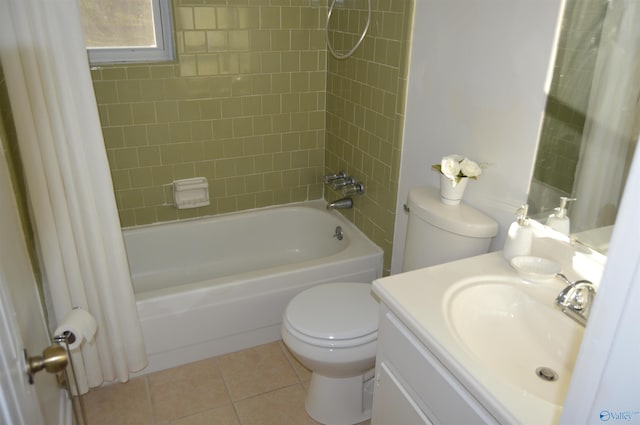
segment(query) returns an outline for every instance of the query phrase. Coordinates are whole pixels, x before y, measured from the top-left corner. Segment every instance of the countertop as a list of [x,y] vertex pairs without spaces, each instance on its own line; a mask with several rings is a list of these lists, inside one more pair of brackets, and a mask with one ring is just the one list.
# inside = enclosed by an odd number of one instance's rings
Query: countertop
[[[460,382],[501,424],[554,424],[559,422],[561,407],[537,397],[491,372],[474,353],[461,343],[447,320],[447,302],[451,299],[454,283],[475,276],[482,275],[520,285],[522,290],[543,301],[553,308],[555,297],[565,285],[557,278],[544,283],[531,283],[523,280],[503,257],[501,251],[382,278],[373,282],[373,291],[408,328],[442,363]],[[563,400],[571,376],[565,376],[551,384],[556,384],[554,391],[561,391]],[[532,368],[532,380],[539,379]],[[572,271],[566,272],[566,265],[562,270],[572,278]],[[500,347],[506,351],[510,347]],[[542,385],[549,384],[540,380]]]

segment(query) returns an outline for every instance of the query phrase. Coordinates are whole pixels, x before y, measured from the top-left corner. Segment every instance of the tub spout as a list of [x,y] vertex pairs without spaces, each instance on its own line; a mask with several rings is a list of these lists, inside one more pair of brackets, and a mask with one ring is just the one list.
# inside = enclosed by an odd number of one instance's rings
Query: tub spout
[[346,197],[346,198],[339,199],[335,201],[328,204],[326,208],[329,210],[334,209],[349,209],[353,207],[353,201],[350,197]]

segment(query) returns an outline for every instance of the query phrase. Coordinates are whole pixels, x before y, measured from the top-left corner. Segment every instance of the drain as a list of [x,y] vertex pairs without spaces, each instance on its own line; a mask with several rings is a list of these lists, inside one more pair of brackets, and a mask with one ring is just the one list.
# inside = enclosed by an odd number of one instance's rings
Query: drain
[[557,373],[552,369],[547,367],[538,367],[535,372],[538,377],[546,381],[552,382],[557,380],[559,377]]

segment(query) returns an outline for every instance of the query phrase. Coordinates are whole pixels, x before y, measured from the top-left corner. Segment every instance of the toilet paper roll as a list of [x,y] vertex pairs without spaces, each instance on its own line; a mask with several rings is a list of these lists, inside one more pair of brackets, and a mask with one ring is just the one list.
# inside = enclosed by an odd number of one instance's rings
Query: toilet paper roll
[[92,341],[97,331],[97,325],[96,321],[91,314],[84,310],[79,308],[73,308],[64,318],[56,329],[55,331],[55,335],[63,335],[66,331],[70,333],[68,340],[69,348],[72,350],[79,348],[84,341]]

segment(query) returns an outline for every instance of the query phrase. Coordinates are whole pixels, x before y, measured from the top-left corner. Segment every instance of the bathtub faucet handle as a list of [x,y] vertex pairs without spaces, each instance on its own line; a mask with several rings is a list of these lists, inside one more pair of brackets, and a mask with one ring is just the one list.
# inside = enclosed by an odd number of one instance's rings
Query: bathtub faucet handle
[[355,184],[355,180],[352,177],[348,176],[347,177],[333,181],[330,186],[335,190],[343,189],[350,186]]
[[346,173],[344,171],[340,171],[340,172],[333,174],[331,174],[324,176],[324,184],[328,184],[336,180],[343,179],[347,177]]
[[354,195],[360,195],[364,194],[365,191],[364,186],[361,182],[353,182],[344,186],[342,190],[343,195],[347,196]]

